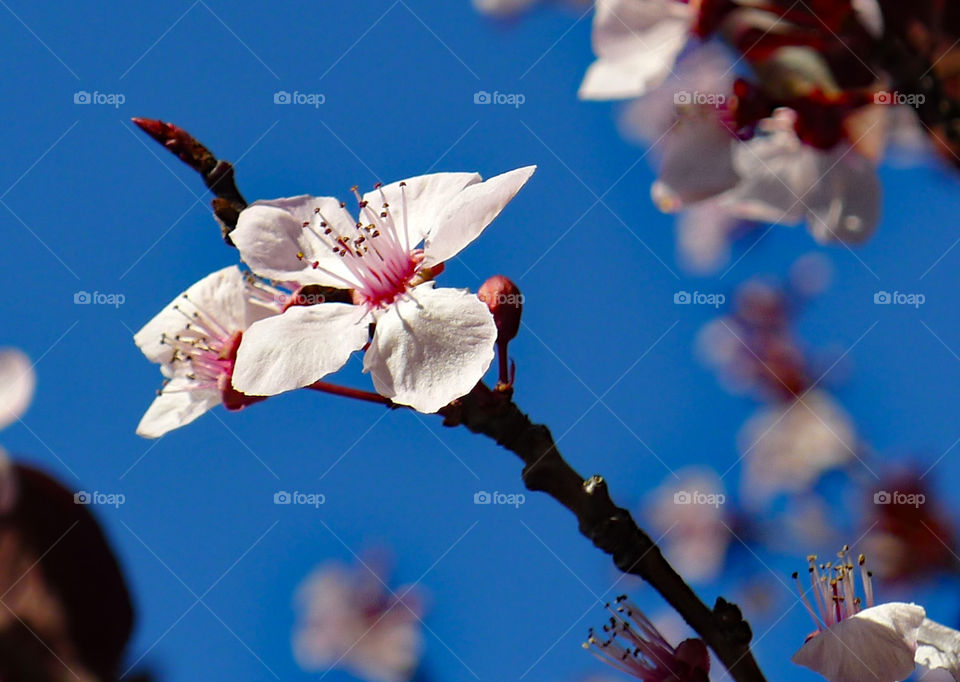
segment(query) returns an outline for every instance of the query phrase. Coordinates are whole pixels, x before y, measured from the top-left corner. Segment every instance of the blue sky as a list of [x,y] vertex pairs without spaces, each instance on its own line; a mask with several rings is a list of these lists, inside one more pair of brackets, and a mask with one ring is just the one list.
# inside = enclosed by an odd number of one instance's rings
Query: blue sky
[[[574,519],[550,500],[530,494],[521,509],[473,505],[477,490],[521,492],[519,460],[485,440],[441,427],[438,420],[311,393],[285,395],[235,415],[217,411],[155,443],[133,433],[161,378],[133,344],[131,335],[186,286],[237,258],[220,240],[200,180],[131,125],[130,116],[160,117],[185,127],[236,167],[240,187],[249,200],[304,193],[333,194],[434,170],[476,170],[487,176],[535,162],[539,172],[484,236],[447,268],[444,284],[474,288],[497,272],[515,278],[526,297],[525,330],[511,346],[518,366],[517,401],[538,420],[550,424],[570,462],[584,474],[604,473],[618,502],[636,509],[646,490],[681,466],[702,462],[724,470],[737,459],[734,435],[753,405],[727,395],[692,357],[693,338],[713,309],[672,304],[676,290],[728,293],[754,273],[784,273],[796,256],[820,249],[837,268],[833,289],[806,309],[798,329],[812,347],[849,351],[852,379],[837,393],[878,455],[876,462],[907,455],[932,464],[960,438],[954,407],[960,371],[960,325],[954,284],[959,263],[956,179],[934,166],[884,170],[884,219],[873,241],[856,251],[818,248],[801,228],[775,228],[723,277],[689,277],[675,263],[671,219],[655,212],[647,191],[653,176],[642,151],[617,137],[613,105],[579,103],[575,91],[590,59],[589,18],[557,6],[504,25],[477,17],[466,0],[312,2],[33,3],[7,0],[0,9],[0,37],[7,59],[1,99],[6,153],[0,179],[2,345],[20,346],[37,361],[38,395],[25,420],[1,434],[4,446],[78,488],[125,494],[123,507],[96,509],[129,575],[140,617],[129,657],[156,666],[164,679],[314,679],[297,669],[289,648],[292,591],[315,563],[382,544],[395,548],[397,583],[419,582],[430,595],[426,668],[437,680],[576,680],[603,669],[579,648],[588,627],[603,620],[602,602],[626,589],[654,615],[664,607],[651,589],[624,578],[576,532]],[[759,658],[773,680],[817,679],[786,661],[810,628],[801,609],[755,619]],[[784,610],[795,602],[776,580],[803,566],[807,549],[740,559]],[[328,501],[320,510],[274,506],[271,496],[279,489],[322,492]],[[876,290],[925,293],[921,309],[872,304]],[[959,473],[953,449],[938,463],[933,483],[956,503],[947,481]],[[325,95],[319,107],[273,104],[279,90]],[[123,294],[120,307],[73,304],[77,291]],[[477,91],[525,95],[521,107],[474,104]],[[931,615],[954,622],[957,597],[949,591],[930,606]],[[121,105],[73,103],[77,91],[124,96]],[[365,387],[358,363],[347,367],[346,381]],[[708,603],[734,581],[701,588]],[[837,499],[838,515],[856,501]]]

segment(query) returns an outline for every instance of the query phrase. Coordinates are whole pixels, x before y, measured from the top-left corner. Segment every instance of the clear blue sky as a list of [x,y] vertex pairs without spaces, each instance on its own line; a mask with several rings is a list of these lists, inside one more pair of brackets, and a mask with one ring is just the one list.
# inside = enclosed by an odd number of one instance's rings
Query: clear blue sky
[[[532,495],[521,509],[474,506],[476,490],[521,491],[519,462],[484,439],[441,428],[439,421],[311,393],[286,395],[232,416],[220,410],[155,443],[133,433],[161,378],[131,342],[135,331],[186,286],[237,257],[222,244],[199,179],[132,126],[129,116],[159,117],[182,125],[236,165],[241,188],[249,200],[304,193],[330,194],[434,170],[474,170],[489,175],[536,162],[539,172],[489,231],[446,270],[445,285],[476,287],[492,273],[511,275],[526,294],[525,331],[512,346],[518,366],[518,402],[558,435],[567,458],[584,474],[604,473],[618,501],[634,508],[648,489],[682,464],[705,463],[724,469],[736,459],[733,436],[753,406],[726,394],[692,357],[693,336],[712,310],[672,304],[677,289],[726,292],[757,272],[783,273],[795,257],[816,248],[802,229],[775,228],[724,278],[689,278],[675,265],[671,219],[658,214],[647,197],[652,174],[642,153],[616,136],[613,105],[578,103],[576,89],[590,58],[589,19],[556,7],[503,26],[475,15],[467,0],[300,2],[53,3],[6,0],[0,10],[0,38],[6,57],[1,102],[5,156],[1,172],[0,345],[18,345],[38,361],[38,397],[24,421],[1,434],[3,445],[82,489],[125,493],[122,509],[97,509],[130,577],[140,616],[130,655],[156,665],[165,680],[224,679],[311,679],[296,668],[289,647],[294,587],[315,563],[384,542],[397,550],[397,581],[417,581],[431,593],[426,667],[436,679],[573,680],[604,670],[579,648],[588,627],[603,620],[602,601],[626,589],[653,614],[663,606],[650,589],[625,579],[577,533],[573,518],[550,500]],[[885,456],[940,457],[960,436],[955,407],[960,371],[960,318],[954,284],[960,259],[956,218],[960,208],[956,180],[931,167],[883,171],[885,217],[872,243],[856,252],[825,250],[837,268],[836,286],[805,313],[799,329],[811,345],[852,350],[853,378],[838,394],[868,442]],[[758,657],[774,680],[816,679],[785,660],[810,629],[799,607],[782,619],[757,618]],[[764,568],[786,578],[814,548],[798,547],[794,555],[743,556],[741,570],[756,572],[783,610],[795,602]],[[328,502],[320,511],[273,505],[277,489],[323,492]],[[877,289],[926,294],[922,309],[872,304]],[[73,305],[79,290],[124,294],[120,308]],[[326,95],[321,107],[274,105],[278,90]],[[474,105],[479,90],[524,94],[521,107]],[[73,104],[79,91],[123,94],[123,106]],[[953,624],[957,597],[951,592],[929,605],[931,614]],[[958,471],[954,449],[938,467],[935,483],[946,488]],[[730,583],[702,587],[707,602]]]

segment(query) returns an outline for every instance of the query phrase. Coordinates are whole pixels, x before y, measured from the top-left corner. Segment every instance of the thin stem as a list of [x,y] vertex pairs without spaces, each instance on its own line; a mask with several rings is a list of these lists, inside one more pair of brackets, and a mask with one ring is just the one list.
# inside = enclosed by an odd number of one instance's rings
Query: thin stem
[[306,387],[306,388],[338,396],[350,398],[382,405],[392,408],[399,407],[388,399],[376,393],[338,385],[322,381],[318,381]]

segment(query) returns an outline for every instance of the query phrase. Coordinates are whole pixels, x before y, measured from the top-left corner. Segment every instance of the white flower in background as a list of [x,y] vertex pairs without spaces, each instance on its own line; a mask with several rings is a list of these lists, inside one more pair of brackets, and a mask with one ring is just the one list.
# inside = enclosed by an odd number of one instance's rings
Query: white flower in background
[[650,496],[650,502],[645,515],[657,533],[663,535],[662,543],[665,555],[672,565],[687,579],[693,581],[709,581],[719,574],[723,566],[731,535],[724,522],[729,522],[725,509],[725,492],[719,477],[710,469],[691,469],[677,471],[675,476],[669,476]]
[[236,266],[230,266],[205,277],[175,299],[134,336],[135,343],[149,360],[159,364],[166,379],[165,384],[137,427],[137,434],[149,438],[157,438],[172,430],[188,424],[217,405],[223,404],[229,409],[236,410],[260,399],[238,393],[231,382],[237,351],[244,331],[254,322],[281,313],[284,296],[280,291],[253,281]]
[[691,35],[697,12],[694,4],[675,0],[597,0],[593,26],[592,43],[597,60],[589,67],[579,91],[580,98],[587,100],[603,100],[639,97],[664,81],[673,68],[676,60]]
[[419,598],[402,588],[398,597],[390,593],[379,576],[364,567],[350,567],[337,563],[328,563],[316,569],[299,587],[296,598],[300,614],[293,638],[294,653],[299,664],[306,670],[325,670],[338,665],[368,682],[403,682],[410,679],[417,668],[423,649],[423,636],[421,631]]
[[[810,578],[816,607],[808,599],[796,573],[801,599],[817,626],[817,630],[793,656],[793,662],[815,671],[831,682],[892,682],[905,679],[914,672],[918,635],[925,618],[925,609],[915,604],[892,602],[875,606],[871,577],[865,566],[865,559],[861,554],[855,565],[845,546],[837,563],[817,564],[816,557],[810,557]],[[856,589],[858,572],[862,578],[866,609]]]
[[26,411],[32,399],[35,387],[36,379],[32,364],[27,356],[17,349],[0,349],[0,429],[4,428],[20,418]]
[[[488,307],[475,295],[464,290],[434,287],[433,278],[447,261],[471,243],[497,216],[534,173],[532,165],[483,181],[476,173],[443,173],[421,176],[377,188],[362,197],[353,189],[359,203],[359,217],[352,216],[336,198],[303,196],[255,203],[243,211],[231,236],[245,261],[256,274],[278,280],[351,289],[356,305],[333,303],[291,308],[279,316],[256,323],[248,330],[238,354],[234,385],[247,395],[272,395],[309,385],[342,367],[353,352],[368,346],[363,363],[380,395],[429,414],[471,391],[493,360],[497,330]],[[368,335],[371,323],[376,325],[372,338]]]
[[[960,633],[926,618],[925,609],[919,605],[895,602],[874,605],[872,574],[867,570],[862,553],[854,564],[848,547],[844,547],[836,563],[818,564],[815,556],[809,557],[809,572],[814,602],[809,601],[798,575],[794,574],[802,602],[818,627],[793,657],[792,661],[819,673],[831,682],[894,682],[911,676],[919,663],[924,673],[920,679],[930,681],[947,679],[960,680]],[[866,605],[857,592],[857,573],[861,578]],[[936,674],[942,672],[950,673],[945,679]]]
[[814,389],[795,400],[762,408],[743,425],[738,436],[738,445],[744,459],[744,471],[742,481],[742,494],[745,502],[752,504],[763,503],[781,492],[797,493],[806,490],[816,482],[823,473],[842,466],[856,457],[857,440],[853,425],[848,415],[827,393]]

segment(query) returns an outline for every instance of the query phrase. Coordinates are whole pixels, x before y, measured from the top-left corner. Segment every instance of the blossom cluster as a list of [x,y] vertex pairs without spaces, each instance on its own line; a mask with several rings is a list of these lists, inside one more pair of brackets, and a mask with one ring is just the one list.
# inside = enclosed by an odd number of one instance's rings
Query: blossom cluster
[[447,260],[455,257],[493,221],[534,173],[532,165],[484,181],[477,173],[436,173],[376,187],[365,195],[353,188],[358,210],[353,214],[339,198],[304,196],[256,202],[243,210],[230,236],[249,272],[233,265],[205,277],[176,298],[134,336],[145,357],[160,365],[166,381],[138,427],[139,435],[156,438],[190,422],[219,403],[234,411],[283,392],[312,386],[343,367],[355,352],[364,351],[363,366],[380,395],[392,404],[408,406],[425,413],[435,412],[472,390],[490,366],[498,338],[497,301],[489,302],[466,290],[435,286]]

